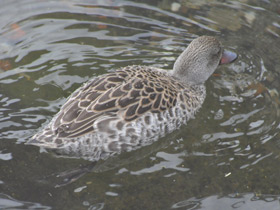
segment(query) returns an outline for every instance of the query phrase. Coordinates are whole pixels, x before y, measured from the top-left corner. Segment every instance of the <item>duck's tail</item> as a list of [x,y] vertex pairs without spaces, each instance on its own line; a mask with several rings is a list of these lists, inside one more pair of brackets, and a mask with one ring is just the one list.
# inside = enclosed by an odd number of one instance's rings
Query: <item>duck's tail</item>
[[60,141],[53,131],[48,127],[40,131],[32,137],[30,137],[32,138],[25,143],[25,144],[29,145],[33,145],[46,148],[49,149],[55,149],[59,148],[59,141]]

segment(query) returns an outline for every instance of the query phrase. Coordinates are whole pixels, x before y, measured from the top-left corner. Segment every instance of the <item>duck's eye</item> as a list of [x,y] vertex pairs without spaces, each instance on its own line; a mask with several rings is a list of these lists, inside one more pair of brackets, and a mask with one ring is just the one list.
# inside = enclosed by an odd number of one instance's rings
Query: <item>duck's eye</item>
[[220,47],[218,50],[213,52],[212,55],[213,59],[214,59],[220,56],[222,52],[222,50]]
[[217,55],[220,55],[222,50],[222,48],[219,48],[219,52],[218,50]]

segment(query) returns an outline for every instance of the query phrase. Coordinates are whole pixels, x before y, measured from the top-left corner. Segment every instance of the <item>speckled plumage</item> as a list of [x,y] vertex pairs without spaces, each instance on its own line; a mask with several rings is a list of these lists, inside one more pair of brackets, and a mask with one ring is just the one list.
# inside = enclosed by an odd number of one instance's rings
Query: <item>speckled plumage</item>
[[[28,143],[41,146],[50,149],[54,149],[58,153],[65,155],[76,157],[81,157],[93,161],[106,158],[111,155],[125,151],[129,151],[150,144],[159,138],[173,131],[189,120],[201,106],[206,96],[206,92],[203,83],[194,81],[188,82],[186,78],[179,78],[175,68],[172,72],[152,67],[134,65],[118,69],[114,72],[96,77],[86,83],[71,95],[61,109],[47,126],[35,135],[32,138]],[[216,45],[220,50],[213,50],[218,54],[213,67],[206,73],[209,74],[206,79],[211,75],[218,65],[222,55],[219,42],[212,37],[203,37],[210,40],[209,46]],[[189,60],[187,63],[193,71],[191,64]],[[180,67],[180,71],[182,71],[180,64],[174,64]]]

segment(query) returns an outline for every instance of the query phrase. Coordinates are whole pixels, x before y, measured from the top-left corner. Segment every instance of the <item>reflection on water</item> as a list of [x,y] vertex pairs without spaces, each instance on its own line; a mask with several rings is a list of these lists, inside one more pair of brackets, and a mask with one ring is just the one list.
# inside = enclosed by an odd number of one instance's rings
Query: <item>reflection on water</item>
[[51,207],[45,206],[42,205],[38,203],[24,202],[16,200],[9,196],[2,193],[0,193],[0,208],[3,209],[42,209],[46,210],[51,209]]
[[187,209],[237,209],[241,210],[256,209],[266,209],[275,210],[279,209],[279,196],[267,195],[255,195],[251,193],[247,193],[249,194],[233,194],[226,196],[210,196],[206,198],[201,199],[191,198],[187,200],[181,201],[171,206],[172,209],[178,209],[182,208]]
[[[0,10],[0,125],[0,159],[1,171],[0,178],[1,208],[22,208],[47,209],[52,207],[58,209],[164,209],[172,208],[195,209],[278,209],[280,192],[279,175],[279,156],[280,148],[279,133],[279,75],[280,71],[279,54],[279,44],[280,28],[279,14],[280,8],[277,0],[265,1],[250,0],[230,1],[208,0],[158,1],[116,1],[108,0],[82,1],[70,0],[58,1],[28,0],[24,1],[2,0]],[[171,69],[176,58],[192,39],[203,34],[217,36],[225,46],[239,54],[238,61],[228,66],[220,67],[207,83],[207,97],[202,109],[188,125],[147,147],[98,163],[93,173],[88,173],[72,184],[56,188],[60,181],[56,175],[64,171],[87,166],[88,162],[82,160],[59,158],[35,147],[22,144],[41,127],[49,121],[70,94],[84,82],[93,76],[103,74],[119,67],[133,64],[150,65],[167,69]]]

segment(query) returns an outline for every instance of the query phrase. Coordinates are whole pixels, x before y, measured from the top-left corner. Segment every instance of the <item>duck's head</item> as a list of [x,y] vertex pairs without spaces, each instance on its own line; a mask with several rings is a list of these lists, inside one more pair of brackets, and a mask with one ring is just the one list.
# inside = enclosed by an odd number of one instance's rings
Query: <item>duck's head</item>
[[201,36],[201,37],[194,39],[189,45],[183,53],[179,56],[174,65],[173,70],[171,74],[182,82],[188,84],[192,85],[201,84],[205,82],[213,73],[218,66],[219,65],[233,62],[237,57],[237,56],[234,52],[224,51],[222,47],[220,42],[215,38],[210,36]]

